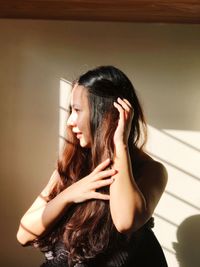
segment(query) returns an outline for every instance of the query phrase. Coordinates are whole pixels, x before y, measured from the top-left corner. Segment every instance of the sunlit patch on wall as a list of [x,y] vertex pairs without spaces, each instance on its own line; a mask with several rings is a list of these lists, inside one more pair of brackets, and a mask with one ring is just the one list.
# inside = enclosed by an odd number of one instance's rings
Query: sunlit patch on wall
[[71,82],[68,81],[62,78],[61,80],[60,78],[60,90],[59,109],[59,151],[61,151],[63,146],[65,135],[67,119],[68,119],[69,113],[70,98],[72,85]]
[[167,169],[168,173],[168,183],[165,192],[154,213],[155,221],[155,229],[154,231],[158,238],[164,250],[169,266],[177,267],[185,260],[180,257],[181,253],[176,249],[177,247],[181,248],[180,240],[177,239],[177,234],[182,223],[189,218],[197,218],[193,215],[200,214],[200,132],[184,131],[164,129],[160,130],[148,125],[149,139],[146,148],[148,153],[155,159],[163,163]]

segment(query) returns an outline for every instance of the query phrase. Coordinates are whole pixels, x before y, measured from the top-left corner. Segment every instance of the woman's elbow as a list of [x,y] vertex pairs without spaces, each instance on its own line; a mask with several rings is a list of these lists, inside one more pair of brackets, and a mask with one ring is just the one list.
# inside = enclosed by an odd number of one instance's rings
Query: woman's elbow
[[26,241],[20,231],[19,229],[16,235],[16,238],[19,243],[23,246],[26,246],[27,242],[27,239]]
[[134,221],[129,219],[130,220],[126,220],[120,221],[120,220],[116,222],[114,222],[115,226],[115,227],[119,233],[126,234],[128,234],[132,232],[133,231]]
[[146,211],[144,217],[144,213],[140,212],[136,213],[135,212],[134,216],[127,216],[126,218],[124,217],[122,218],[121,216],[117,221],[116,219],[114,223],[117,230],[119,232],[123,234],[129,234],[138,230],[142,227],[144,223],[149,216],[148,216]]
[[143,226],[143,223],[139,220],[140,221],[136,220],[135,220],[128,222],[124,223],[118,224],[120,223],[115,223],[115,227],[119,233],[126,234],[124,235],[129,235],[138,230]]
[[28,234],[24,232],[24,230],[19,228],[18,233],[17,231],[16,237],[17,241],[23,246],[27,246],[31,244],[29,243],[34,240],[36,237],[32,235],[26,235]]

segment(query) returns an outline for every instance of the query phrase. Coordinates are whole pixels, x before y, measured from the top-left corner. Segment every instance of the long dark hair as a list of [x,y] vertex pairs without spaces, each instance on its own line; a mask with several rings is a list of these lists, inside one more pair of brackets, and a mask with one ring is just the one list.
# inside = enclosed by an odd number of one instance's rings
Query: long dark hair
[[[91,148],[83,148],[79,145],[70,128],[67,126],[65,146],[62,155],[59,159],[57,164],[57,168],[60,175],[60,179],[50,194],[49,200],[53,198],[63,190],[88,174],[100,163],[108,157],[113,158],[114,149],[113,138],[114,133],[117,126],[119,115],[117,109],[113,106],[113,102],[116,101],[117,97],[126,98],[132,105],[134,112],[128,144],[131,157],[133,159],[133,150],[136,148],[141,150],[146,140],[146,126],[143,112],[134,88],[127,76],[120,70],[112,66],[100,66],[81,75],[74,83],[82,86],[87,90],[90,110],[90,126],[92,142]],[[96,256],[107,249],[112,246],[112,242],[118,234],[111,217],[108,201],[98,200],[93,199],[72,206],[64,217],[55,226],[53,231],[42,241],[54,243],[62,238],[65,245],[68,256],[69,267],[78,262],[86,261]],[[101,192],[109,193],[109,187],[105,187],[98,190]]]

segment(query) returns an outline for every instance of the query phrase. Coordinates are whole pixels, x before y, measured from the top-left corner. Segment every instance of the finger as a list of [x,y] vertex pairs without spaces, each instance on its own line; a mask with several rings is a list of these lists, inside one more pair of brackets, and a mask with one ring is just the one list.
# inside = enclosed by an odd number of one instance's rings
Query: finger
[[108,170],[102,171],[96,174],[94,178],[94,181],[103,180],[101,179],[107,178],[116,174],[117,172],[118,171],[114,169],[110,169]]
[[114,182],[114,178],[111,178],[109,179],[97,181],[94,183],[93,189],[96,189],[107,186],[113,183]]
[[113,104],[118,110],[121,116],[124,114],[124,110],[120,104],[116,102],[113,103]]
[[133,108],[129,101],[127,99],[123,98],[123,101],[126,102],[127,105],[132,109]]
[[123,109],[121,105],[116,102],[113,103],[114,105],[118,110],[119,112],[119,119],[123,124],[124,122],[124,121],[126,118],[125,110]]
[[124,98],[123,97],[123,101],[126,102],[126,103],[129,107],[130,108],[129,112],[130,112],[132,118],[133,118],[134,112],[134,110],[132,106],[128,100]]
[[104,200],[109,200],[110,199],[110,195],[104,194],[97,192],[93,192],[92,198]]
[[95,174],[103,170],[107,167],[108,167],[111,161],[109,157],[108,159],[107,159],[101,163],[94,169],[93,174]]
[[118,103],[125,109],[123,110],[127,110],[125,111],[130,112],[130,107],[126,102],[126,100],[125,102],[123,98],[123,101],[121,98],[117,98]]

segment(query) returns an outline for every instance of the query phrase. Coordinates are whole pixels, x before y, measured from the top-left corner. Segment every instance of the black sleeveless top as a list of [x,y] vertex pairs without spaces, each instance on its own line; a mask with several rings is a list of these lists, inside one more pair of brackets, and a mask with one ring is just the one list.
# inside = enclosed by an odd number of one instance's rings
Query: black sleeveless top
[[[100,254],[94,258],[85,263],[76,263],[73,267],[145,267],[149,266],[158,267],[167,267],[167,263],[161,247],[152,230],[154,224],[154,220],[152,217],[142,228],[137,231],[133,233],[130,239],[125,246],[117,247],[111,251],[104,253]],[[59,242],[55,245],[53,250],[43,250],[46,259],[44,263],[39,267],[68,267],[67,257],[67,253],[64,246],[63,242]]]

